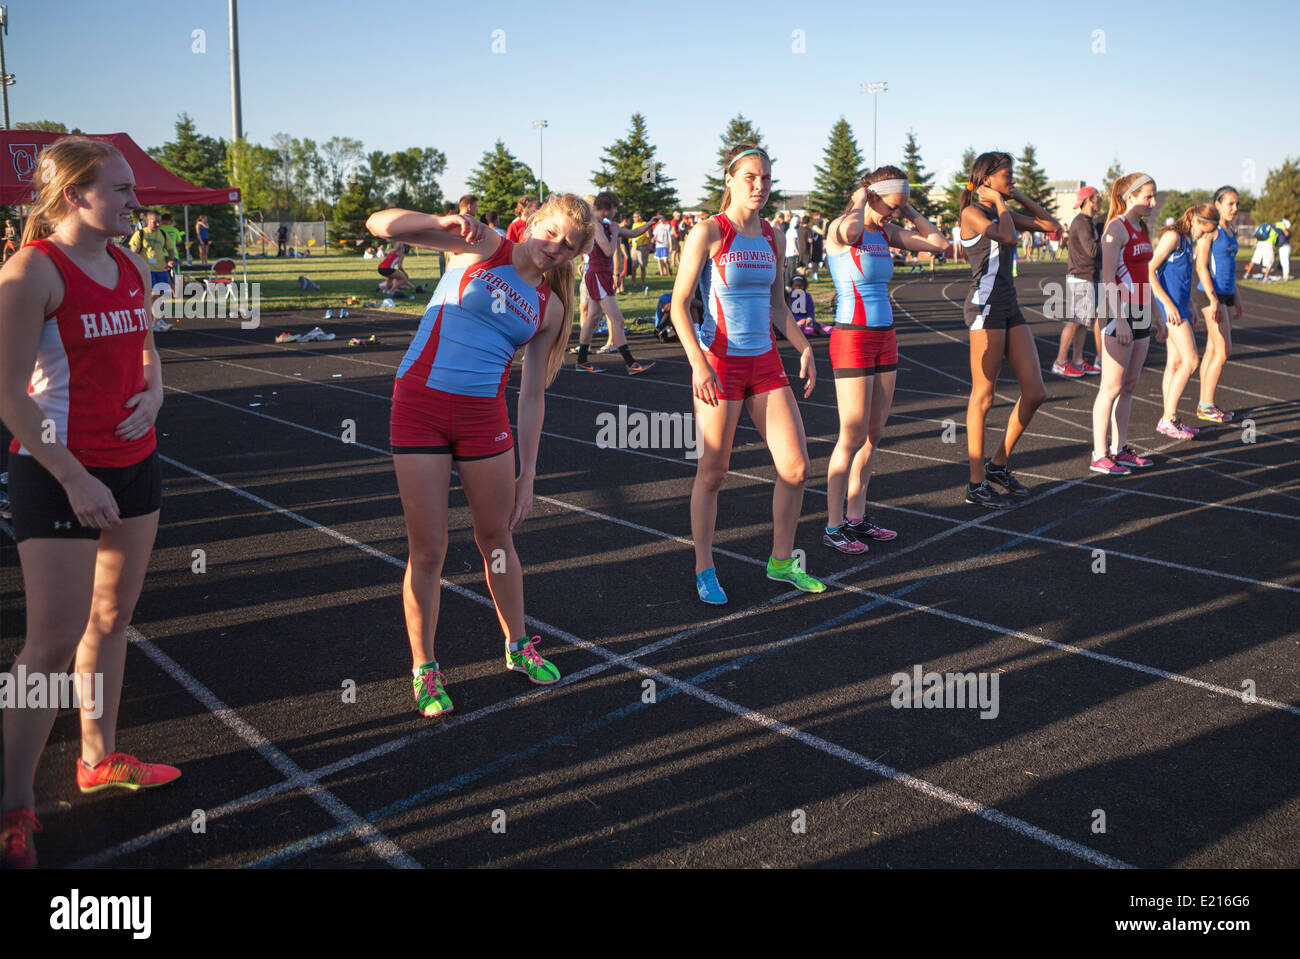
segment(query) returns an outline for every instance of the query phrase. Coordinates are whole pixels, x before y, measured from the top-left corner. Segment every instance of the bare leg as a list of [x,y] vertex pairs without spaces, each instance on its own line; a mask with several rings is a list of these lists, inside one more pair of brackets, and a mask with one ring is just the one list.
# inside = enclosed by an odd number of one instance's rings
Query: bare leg
[[804,489],[809,465],[804,427],[792,390],[787,386],[750,397],[747,406],[755,425],[768,445],[778,476],[773,495],[773,540],[772,557],[779,560],[790,558],[801,511]]
[[1125,371],[1133,346],[1121,346],[1115,336],[1106,336],[1104,340],[1105,351],[1102,355],[1102,372],[1093,411],[1093,441],[1092,460],[1098,460],[1108,455],[1107,433],[1112,421],[1112,412],[1122,388]]
[[872,475],[872,465],[874,453],[879,447],[891,408],[896,383],[897,371],[893,370],[872,377],[872,381],[867,422],[867,438],[854,457],[850,475],[848,497],[850,517],[865,516],[868,486]]
[[515,641],[525,636],[522,568],[514,548],[508,524],[515,500],[515,467],[513,450],[487,459],[457,462],[457,467],[472,513],[475,541],[483,558],[488,585],[505,639]]
[[717,514],[717,497],[727,474],[736,425],[743,405],[738,401],[729,402],[720,400],[716,406],[709,406],[697,398],[694,403],[698,450],[697,472],[692,489],[690,506],[692,534],[695,552],[697,574],[714,566],[712,550]]
[[120,526],[102,531],[97,555],[93,598],[89,618],[77,650],[75,670],[84,678],[102,676],[102,702],[83,703],[81,711],[82,760],[91,767],[116,750],[115,735],[121,697],[128,629],[140,594],[157,530],[160,513],[125,519]]
[[1037,351],[1028,325],[1023,324],[1009,330],[1006,335],[1006,349],[1008,359],[1016,375],[1020,388],[1020,395],[1012,411],[1001,443],[991,458],[993,465],[1001,467],[1005,465],[1018,440],[1026,429],[1034,414],[1046,398]]
[[[22,567],[27,607],[26,620],[27,640],[10,670],[16,674],[21,666],[28,674],[64,672],[72,661],[88,621],[94,581],[98,542],[90,539],[26,539],[17,546]],[[3,711],[4,771],[3,799],[0,804],[5,811],[19,807],[35,808],[34,779],[39,760],[57,715],[57,708],[37,709],[7,709]]]
[[845,521],[844,506],[849,484],[850,471],[858,452],[866,441],[869,391],[874,377],[834,378],[840,422],[839,437],[829,460],[827,479],[827,527],[839,527]]
[[966,418],[970,483],[977,484],[983,482],[984,429],[987,415],[992,405],[997,377],[1000,371],[1006,340],[1006,330],[971,330],[970,335],[970,362],[972,377],[972,388]]
[[435,660],[434,642],[439,610],[441,573],[447,550],[448,502],[451,466],[451,454],[398,454],[393,457],[408,537],[409,554],[403,582],[403,601],[413,669]]

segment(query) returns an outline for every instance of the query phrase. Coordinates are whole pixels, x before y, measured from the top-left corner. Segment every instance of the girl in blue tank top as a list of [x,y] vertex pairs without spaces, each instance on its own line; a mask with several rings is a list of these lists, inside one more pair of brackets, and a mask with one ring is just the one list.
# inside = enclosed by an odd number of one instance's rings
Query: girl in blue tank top
[[1190,439],[1199,431],[1178,419],[1177,407],[1192,371],[1197,367],[1198,355],[1193,328],[1196,320],[1190,302],[1196,243],[1203,237],[1212,236],[1218,228],[1219,214],[1213,204],[1205,203],[1187,209],[1175,224],[1165,228],[1156,244],[1150,266],[1150,283],[1152,292],[1167,325],[1166,366],[1162,382],[1163,398],[1163,414],[1156,427],[1161,434],[1178,439]]
[[[511,535],[530,513],[544,407],[544,390],[562,365],[569,336],[574,294],[573,260],[591,248],[596,227],[589,205],[574,194],[552,194],[528,221],[523,238],[515,244],[469,215],[435,216],[393,208],[370,215],[365,227],[372,235],[447,252],[447,267],[395,379],[390,419],[390,439],[410,551],[402,590],[417,712],[428,718],[453,711],[434,651],[442,568],[448,541],[448,500],[453,459],[470,506],[475,542],[482,556],[499,627],[504,631],[505,668],[523,673],[535,685],[558,683],[560,671],[536,652],[538,637],[526,637],[522,566]],[[504,393],[511,360],[520,345],[524,356],[517,407],[519,473],[515,471],[514,443]]]
[[[910,204],[906,174],[896,166],[884,166],[863,177],[843,214],[827,227],[827,257],[837,294],[837,310],[830,348],[840,421],[839,435],[829,463],[827,523],[823,535],[824,545],[852,555],[868,551],[863,538],[885,541],[895,538],[897,532],[877,526],[867,513],[867,493],[874,451],[878,447],[892,405],[897,373],[897,342],[887,285],[893,274],[892,248],[938,255],[949,251],[948,240]],[[916,230],[903,230],[895,220],[912,221]]]
[[[671,319],[691,366],[697,442],[697,473],[691,495],[691,526],[695,549],[697,594],[702,601],[717,606],[727,602],[712,558],[718,495],[726,476],[736,427],[743,406],[769,444],[778,476],[773,496],[773,538],[766,576],[809,592],[822,592],[826,587],[802,569],[792,556],[809,461],[802,419],[771,332],[776,325],[800,354],[800,373],[806,380],[805,397],[811,394],[816,377],[812,348],[791,314],[782,283],[784,246],[761,215],[771,192],[771,163],[764,150],[752,144],[741,144],[732,151],[725,164],[722,212],[695,225],[684,244],[672,298]],[[697,329],[688,310],[698,283],[704,298],[704,317]]]
[[1243,306],[1236,299],[1235,273],[1238,244],[1233,223],[1238,210],[1239,198],[1237,191],[1231,186],[1223,186],[1215,193],[1213,203],[1219,215],[1218,229],[1196,241],[1195,258],[1199,289],[1205,292],[1209,301],[1203,312],[1206,322],[1207,340],[1200,368],[1200,395],[1197,411],[1198,420],[1223,423],[1233,420],[1233,412],[1220,410],[1215,403],[1215,394],[1222,370],[1231,351],[1231,323],[1240,322],[1244,314]]

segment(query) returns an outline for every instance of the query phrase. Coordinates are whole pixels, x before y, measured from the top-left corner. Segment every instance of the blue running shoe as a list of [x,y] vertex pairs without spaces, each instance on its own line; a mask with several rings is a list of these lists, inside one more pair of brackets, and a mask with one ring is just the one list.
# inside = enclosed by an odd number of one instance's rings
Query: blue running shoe
[[697,574],[697,590],[699,597],[703,602],[713,605],[723,605],[728,602],[728,598],[719,584],[715,568],[710,568]]

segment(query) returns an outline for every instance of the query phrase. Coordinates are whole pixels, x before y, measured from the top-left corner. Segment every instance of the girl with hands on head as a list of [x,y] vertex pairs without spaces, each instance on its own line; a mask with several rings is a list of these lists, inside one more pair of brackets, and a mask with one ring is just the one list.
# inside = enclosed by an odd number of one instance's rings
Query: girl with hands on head
[[[1125,475],[1136,469],[1152,467],[1154,462],[1135,453],[1126,443],[1133,393],[1149,348],[1153,324],[1157,343],[1166,340],[1166,328],[1163,318],[1154,314],[1149,273],[1153,252],[1144,218],[1154,211],[1156,187],[1151,177],[1142,173],[1132,173],[1117,179],[1112,186],[1108,222],[1102,237],[1101,298],[1098,306],[1103,333],[1102,373],[1093,410],[1093,447],[1089,469],[1108,475]],[[1108,427],[1111,431],[1111,446],[1106,445]]]
[[[115,748],[129,625],[141,591],[159,520],[162,478],[153,423],[162,404],[161,372],[146,295],[151,285],[148,264],[110,241],[131,232],[131,213],[139,207],[132,170],[120,153],[106,141],[75,136],[61,138],[41,151],[35,183],[39,192],[24,230],[24,245],[0,273],[0,415],[14,436],[9,466],[14,525],[26,596],[27,638],[13,668],[54,681],[73,663],[81,707],[81,751],[74,772],[83,793],[110,787],[137,789],[165,785],[181,775],[173,766],[145,763]],[[0,866],[36,866],[34,776],[57,711],[54,707],[4,710],[4,790],[0,808]]]
[[1199,359],[1193,330],[1198,317],[1190,302],[1196,244],[1204,237],[1212,236],[1217,230],[1220,215],[1213,203],[1204,203],[1188,208],[1175,223],[1164,228],[1154,250],[1150,266],[1151,289],[1167,325],[1166,365],[1162,381],[1163,413],[1155,429],[1162,434],[1177,439],[1192,439],[1200,430],[1185,425],[1177,416],[1177,407],[1191,374],[1196,368]]
[[[704,603],[724,605],[728,598],[719,583],[712,553],[718,495],[728,471],[732,445],[742,406],[746,408],[772,455],[778,476],[773,496],[773,548],[767,564],[767,576],[809,592],[822,592],[826,587],[799,567],[792,555],[809,462],[803,421],[776,347],[773,327],[779,328],[800,355],[800,377],[805,380],[804,397],[810,396],[817,380],[812,348],[788,308],[783,282],[783,246],[761,214],[771,192],[771,163],[764,150],[752,144],[740,144],[731,151],[724,169],[725,188],[720,213],[697,224],[686,238],[672,296],[671,319],[691,366],[698,450],[697,473],[691,495],[691,524],[695,549],[697,594]],[[698,282],[704,305],[702,321],[697,327],[687,310]]]
[[[960,238],[972,271],[972,283],[964,303],[963,316],[970,333],[970,359],[972,386],[967,413],[969,482],[964,501],[996,510],[1013,506],[1009,498],[1022,499],[1032,491],[1017,480],[1007,464],[1014,447],[1046,397],[1036,346],[1017,301],[1012,272],[1017,241],[1020,232],[1061,231],[1061,226],[1044,208],[1014,187],[1010,154],[990,151],[977,157],[960,200]],[[984,459],[984,428],[1004,356],[1011,364],[1022,391],[1011,413],[1003,440],[989,460]],[[1006,201],[1016,201],[1032,215],[1011,212]],[[989,486],[990,481],[1003,487],[1009,496],[1000,495]]]
[[[530,513],[544,410],[544,391],[560,369],[567,345],[574,294],[574,260],[592,247],[595,226],[589,206],[573,194],[553,194],[529,217],[521,243],[514,243],[468,215],[433,216],[397,209],[372,214],[366,226],[376,236],[448,252],[448,264],[395,378],[390,425],[392,452],[408,535],[409,555],[402,588],[417,710],[424,716],[439,716],[453,711],[434,649],[440,594],[440,578],[448,542],[448,500],[453,460],[469,502],[474,531],[505,642],[505,667],[523,672],[533,684],[548,685],[559,681],[558,669],[534,650],[539,637],[526,636],[522,568],[510,535]],[[514,445],[505,399],[505,386],[513,356],[521,346],[524,352],[518,402],[519,472],[515,474]]]
[[[887,285],[894,272],[890,248],[943,255],[951,248],[947,239],[907,201],[911,192],[904,171],[894,166],[884,166],[863,176],[844,213],[827,228],[827,258],[837,294],[835,325],[829,346],[840,419],[840,433],[828,466],[828,516],[822,542],[849,555],[868,551],[860,536],[882,541],[895,539],[897,532],[879,527],[867,516],[866,499],[873,454],[879,443],[891,408],[896,382],[898,357],[897,342]],[[897,219],[911,220],[917,230],[905,230],[895,223]]]

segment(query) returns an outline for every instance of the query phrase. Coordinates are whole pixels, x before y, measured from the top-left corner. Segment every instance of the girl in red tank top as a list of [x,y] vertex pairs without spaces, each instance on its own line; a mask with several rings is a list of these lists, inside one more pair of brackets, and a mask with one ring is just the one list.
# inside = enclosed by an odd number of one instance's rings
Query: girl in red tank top
[[[34,179],[40,191],[25,228],[24,245],[0,273],[0,415],[15,437],[9,468],[15,530],[26,595],[28,637],[13,667],[61,684],[69,662],[76,662],[71,681],[80,698],[82,741],[75,779],[84,793],[112,786],[135,789],[163,785],[180,776],[172,766],[146,764],[115,748],[128,625],[142,586],[158,523],[161,480],[153,425],[162,402],[161,372],[145,298],[150,279],[144,262],[108,242],[131,231],[130,213],[138,207],[131,168],[109,142],[66,136],[41,152]],[[36,865],[34,777],[43,747],[54,723],[56,707],[4,710],[4,789],[0,809],[0,866],[29,867]]]
[[[1102,237],[1101,301],[1098,305],[1103,332],[1102,376],[1093,410],[1093,447],[1089,469],[1107,475],[1122,475],[1154,465],[1153,461],[1137,454],[1126,443],[1133,394],[1154,332],[1158,342],[1165,342],[1164,320],[1153,312],[1149,276],[1152,247],[1143,219],[1154,210],[1156,187],[1147,174],[1133,173],[1116,180],[1112,187],[1109,221]],[[1108,447],[1107,436],[1113,422],[1115,432]]]

